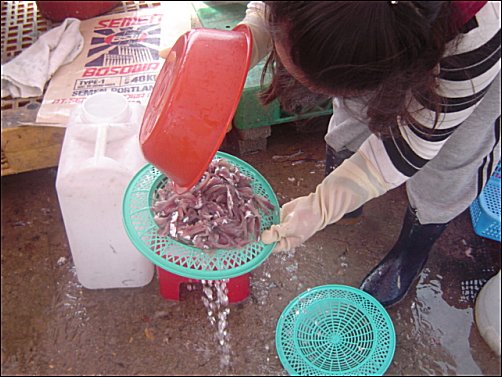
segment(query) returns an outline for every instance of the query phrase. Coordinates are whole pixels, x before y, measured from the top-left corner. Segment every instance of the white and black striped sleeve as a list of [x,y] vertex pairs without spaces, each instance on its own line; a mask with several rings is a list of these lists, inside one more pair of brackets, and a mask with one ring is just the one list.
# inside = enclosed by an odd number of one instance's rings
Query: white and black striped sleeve
[[442,60],[439,67],[439,93],[442,103],[436,127],[434,106],[423,98],[411,98],[409,110],[416,122],[400,125],[400,135],[393,135],[389,138],[380,139],[373,135],[364,142],[360,149],[379,171],[383,179],[392,188],[403,183],[417,172],[429,161],[434,158],[451,134],[471,115],[482,99],[500,70],[500,2],[489,2],[464,26],[462,39],[453,52],[448,47],[449,52]]

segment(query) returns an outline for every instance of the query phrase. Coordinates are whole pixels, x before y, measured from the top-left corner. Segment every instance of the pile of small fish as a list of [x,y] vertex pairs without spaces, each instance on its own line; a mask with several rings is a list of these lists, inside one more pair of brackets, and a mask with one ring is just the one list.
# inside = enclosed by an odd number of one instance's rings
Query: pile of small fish
[[159,235],[164,236],[168,235],[178,241],[205,250],[240,248],[259,238],[261,226],[261,219],[260,210],[265,214],[271,213],[274,207],[267,199],[254,193],[250,183],[251,179],[242,173],[226,159],[221,158],[213,160],[199,182],[190,190],[182,194],[176,194],[173,181],[168,181],[166,185],[157,191],[157,197],[153,204],[154,220],[159,227]]

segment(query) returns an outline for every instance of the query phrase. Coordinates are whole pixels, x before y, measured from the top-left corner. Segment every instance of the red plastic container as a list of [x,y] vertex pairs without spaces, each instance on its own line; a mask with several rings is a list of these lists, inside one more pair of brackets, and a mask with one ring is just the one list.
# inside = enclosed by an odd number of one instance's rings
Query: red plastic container
[[140,135],[140,142],[145,158],[174,182],[181,192],[188,190],[197,183],[222,143],[229,125],[237,108],[247,76],[252,49],[252,40],[250,30],[245,26],[239,26],[232,30],[202,29],[194,29],[181,36],[171,50],[157,79],[143,119]]
[[[201,281],[196,279],[187,278],[174,274],[159,267],[157,268],[160,290],[161,295],[166,299],[174,301],[180,301],[180,288],[183,283],[201,283]],[[250,274],[247,273],[242,275],[229,279],[226,285],[228,292],[227,294],[229,303],[237,303],[242,301],[248,297],[250,292],[249,286],[250,284]]]
[[67,18],[71,17],[83,20],[103,14],[112,9],[121,3],[120,1],[44,1],[36,1],[37,7],[43,17],[53,21],[62,21]]

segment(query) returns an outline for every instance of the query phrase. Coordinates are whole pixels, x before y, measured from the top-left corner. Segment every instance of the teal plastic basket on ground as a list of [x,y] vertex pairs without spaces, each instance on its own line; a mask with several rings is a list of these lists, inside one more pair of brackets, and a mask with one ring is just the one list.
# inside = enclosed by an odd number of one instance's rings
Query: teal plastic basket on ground
[[500,242],[501,240],[501,164],[500,160],[494,172],[478,197],[470,206],[471,219],[475,233],[480,236]]
[[383,375],[388,368],[393,358],[396,344],[394,326],[386,310],[375,298],[363,291],[352,287],[341,285],[326,285],[313,288],[301,294],[288,304],[279,319],[276,330],[276,348],[282,364],[290,375],[301,376],[350,376]]
[[[265,244],[260,241],[252,242],[241,248],[235,249],[220,249],[209,252],[179,242],[167,236],[159,236],[158,227],[154,220],[152,209],[152,204],[158,189],[164,186],[169,179],[152,165],[147,165],[137,173],[128,186],[125,193],[123,203],[123,219],[126,231],[129,237],[138,250],[157,266],[177,275],[189,278],[203,280],[220,280],[227,279],[242,275],[258,267],[270,254],[275,244]],[[217,152],[214,158],[224,158],[239,169],[241,173],[250,178],[254,193],[266,197],[275,208],[270,215],[261,212],[261,232],[279,221],[279,204],[276,196],[270,185],[260,173],[250,165],[234,156],[221,152]]]

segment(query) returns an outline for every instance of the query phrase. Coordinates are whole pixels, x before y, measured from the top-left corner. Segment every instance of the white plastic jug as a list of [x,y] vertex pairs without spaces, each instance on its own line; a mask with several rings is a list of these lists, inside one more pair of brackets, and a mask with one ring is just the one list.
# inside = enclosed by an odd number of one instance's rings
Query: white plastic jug
[[476,299],[475,308],[475,316],[477,327],[483,338],[493,351],[500,357],[501,353],[501,270],[489,280],[481,289]]
[[69,121],[62,147],[56,183],[56,188],[68,239],[79,282],[86,288],[95,289],[145,286],[150,282],[154,273],[154,265],[138,251],[127,236],[122,219],[122,201],[127,186],[135,174],[147,163],[142,154],[138,136],[144,109],[142,105],[130,103],[121,94],[110,92],[93,94],[73,111]]

